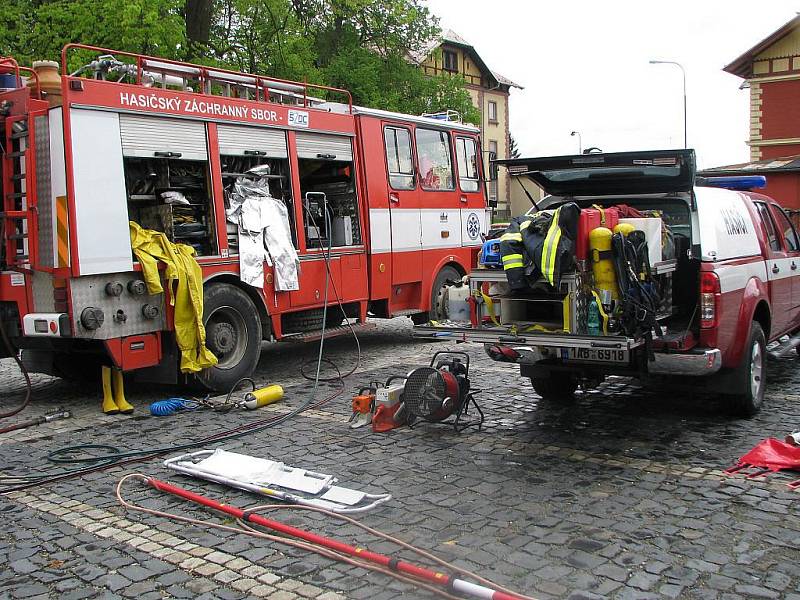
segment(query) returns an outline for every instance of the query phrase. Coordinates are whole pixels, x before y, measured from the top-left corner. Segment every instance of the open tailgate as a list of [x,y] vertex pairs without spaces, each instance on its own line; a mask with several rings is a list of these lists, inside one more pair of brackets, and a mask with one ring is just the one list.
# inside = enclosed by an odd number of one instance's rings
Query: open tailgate
[[517,177],[528,177],[548,193],[557,196],[587,196],[687,192],[693,189],[696,170],[695,152],[691,149],[585,154],[580,155],[497,160],[492,163],[507,168],[510,175]]

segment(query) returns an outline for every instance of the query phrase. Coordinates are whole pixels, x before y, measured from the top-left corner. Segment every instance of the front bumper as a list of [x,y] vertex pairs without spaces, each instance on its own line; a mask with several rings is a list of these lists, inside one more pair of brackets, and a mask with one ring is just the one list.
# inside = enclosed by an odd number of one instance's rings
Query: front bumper
[[648,362],[648,373],[658,375],[698,376],[709,375],[718,372],[722,365],[721,351],[717,349],[707,349],[686,353],[677,353],[673,354],[655,353],[655,361]]

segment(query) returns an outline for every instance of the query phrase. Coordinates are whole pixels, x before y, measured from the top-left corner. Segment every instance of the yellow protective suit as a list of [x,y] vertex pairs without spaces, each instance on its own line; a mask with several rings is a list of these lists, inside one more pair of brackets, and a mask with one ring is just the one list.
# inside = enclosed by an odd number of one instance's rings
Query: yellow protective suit
[[203,286],[201,269],[194,257],[194,249],[188,245],[171,243],[164,233],[144,229],[131,220],[130,231],[132,248],[142,267],[143,275],[150,294],[164,293],[157,266],[159,261],[167,265],[164,275],[169,291],[169,304],[174,307],[174,325],[177,344],[181,352],[180,368],[182,372],[195,372],[217,365],[217,359],[205,346],[205,329],[203,323]]

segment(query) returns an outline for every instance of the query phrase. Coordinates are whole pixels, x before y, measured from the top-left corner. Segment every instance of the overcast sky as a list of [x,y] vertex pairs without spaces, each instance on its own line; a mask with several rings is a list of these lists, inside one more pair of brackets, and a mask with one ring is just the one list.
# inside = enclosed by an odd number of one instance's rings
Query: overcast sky
[[649,65],[651,59],[674,60],[686,68],[688,107],[688,146],[696,149],[700,168],[748,161],[749,91],[738,89],[743,81],[721,69],[796,15],[800,3],[787,0],[672,0],[665,2],[614,0],[426,0],[431,10],[440,17],[442,27],[452,29],[473,45],[490,68],[524,86],[524,90],[512,89],[510,104],[510,129],[524,155],[537,156],[577,153],[578,142],[569,132],[580,130],[584,147],[595,146],[605,151],[683,147],[683,108],[681,71],[675,65]]

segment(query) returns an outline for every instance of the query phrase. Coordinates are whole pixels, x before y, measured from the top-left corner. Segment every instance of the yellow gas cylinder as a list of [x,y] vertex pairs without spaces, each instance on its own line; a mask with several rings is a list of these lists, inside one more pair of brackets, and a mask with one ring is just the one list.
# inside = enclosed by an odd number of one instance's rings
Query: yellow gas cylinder
[[279,385],[269,385],[269,386],[257,389],[246,394],[243,405],[246,409],[251,410],[265,406],[281,400],[284,394],[283,388]]
[[628,223],[618,223],[614,228],[613,233],[621,233],[623,236],[627,237],[628,234],[636,230],[636,229],[632,224]]
[[595,288],[598,290],[607,290],[610,294],[612,299],[619,300],[619,293],[614,266],[611,254],[612,244],[612,231],[605,227],[599,227],[592,230],[589,234],[589,242],[590,254],[594,277]]

